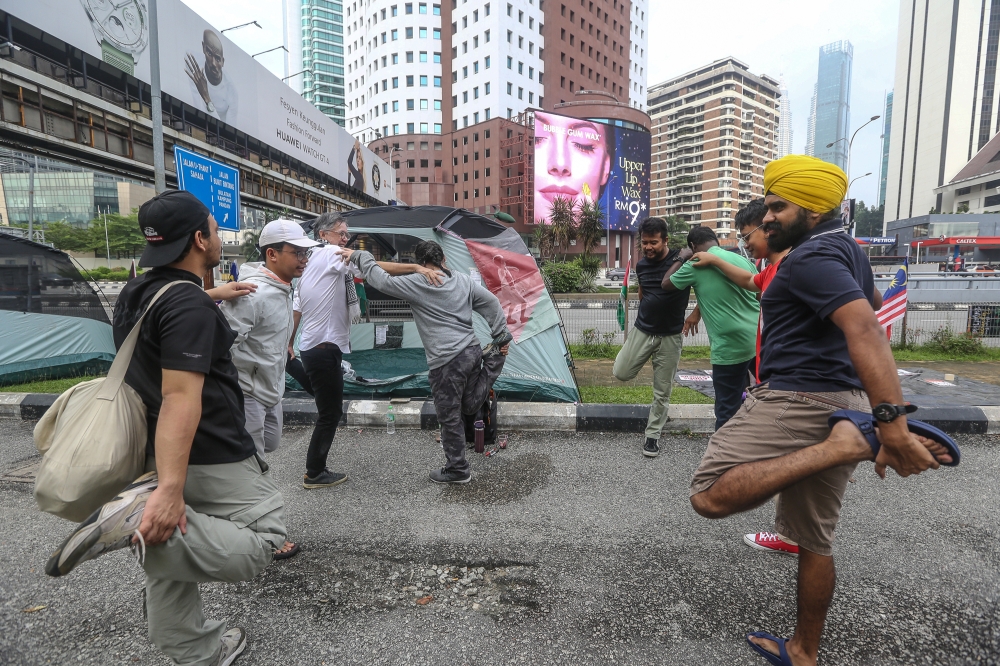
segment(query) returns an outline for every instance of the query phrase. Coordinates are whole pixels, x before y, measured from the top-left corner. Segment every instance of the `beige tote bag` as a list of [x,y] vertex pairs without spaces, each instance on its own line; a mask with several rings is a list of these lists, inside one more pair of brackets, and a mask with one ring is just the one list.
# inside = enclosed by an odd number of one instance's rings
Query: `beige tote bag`
[[138,393],[123,381],[137,342],[142,322],[152,306],[170,287],[179,284],[194,284],[183,279],[166,284],[156,293],[120,348],[106,378],[100,378],[78,384],[61,394],[39,421],[34,430],[34,443],[43,457],[34,485],[34,496],[40,510],[80,523],[144,472],[147,436],[146,408]]

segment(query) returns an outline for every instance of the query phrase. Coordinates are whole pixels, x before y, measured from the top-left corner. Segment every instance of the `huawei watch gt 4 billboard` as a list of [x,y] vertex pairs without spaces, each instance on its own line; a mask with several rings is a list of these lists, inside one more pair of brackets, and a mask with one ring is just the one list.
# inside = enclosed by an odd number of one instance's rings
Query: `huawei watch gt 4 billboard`
[[[179,0],[157,0],[161,85],[163,92],[239,130],[382,201],[395,199],[395,175],[388,165],[266,69]],[[149,22],[146,0],[0,0],[0,8],[21,20],[147,83],[150,79]]]
[[651,134],[593,121],[536,111],[534,129],[534,213],[536,220],[544,219],[548,224],[553,200],[560,198],[567,199],[578,205],[586,201],[599,202],[605,216],[605,227],[612,230],[634,231],[640,222],[649,215],[650,191]]

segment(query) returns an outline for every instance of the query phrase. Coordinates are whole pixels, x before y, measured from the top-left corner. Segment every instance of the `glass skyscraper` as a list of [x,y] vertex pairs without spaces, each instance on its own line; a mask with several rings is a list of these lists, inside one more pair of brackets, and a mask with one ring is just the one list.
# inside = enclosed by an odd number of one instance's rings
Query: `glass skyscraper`
[[345,80],[343,3],[326,0],[283,0],[286,56],[286,75],[289,85],[306,99],[341,126],[345,126]]
[[853,49],[849,41],[844,40],[825,45],[820,48],[815,107],[814,155],[822,160],[835,164],[846,171],[850,120],[850,103]]
[[885,101],[885,109],[883,115],[882,154],[880,174],[880,181],[878,203],[879,207],[885,205],[887,184],[889,160],[891,124],[893,103],[893,91],[887,93]]

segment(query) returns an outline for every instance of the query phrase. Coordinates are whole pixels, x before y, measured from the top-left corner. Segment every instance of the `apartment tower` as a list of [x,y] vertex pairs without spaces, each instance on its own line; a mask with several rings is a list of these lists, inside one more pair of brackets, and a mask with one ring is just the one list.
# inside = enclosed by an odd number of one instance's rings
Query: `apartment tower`
[[1000,87],[997,83],[1000,36],[1000,3],[995,0],[978,0],[970,2],[932,2],[928,0],[902,0],[900,4],[894,93],[900,94],[893,101],[886,195],[885,221],[893,221],[942,211],[942,193],[933,191],[949,183],[1000,130]]
[[778,156],[778,131],[780,123],[780,83],[769,76],[752,74],[744,63],[729,57],[651,87],[649,91],[649,112],[653,126],[651,211],[653,215],[664,216],[677,215],[692,224],[715,228],[722,238],[730,238],[733,217],[740,206],[763,195],[763,167]]
[[849,135],[851,82],[853,59],[853,47],[848,41],[844,40],[825,45],[820,48],[818,72],[814,105],[813,138],[813,156],[836,165],[846,171]]
[[285,55],[285,75],[288,85],[341,126],[345,127],[345,59],[343,2],[326,0],[282,0]]

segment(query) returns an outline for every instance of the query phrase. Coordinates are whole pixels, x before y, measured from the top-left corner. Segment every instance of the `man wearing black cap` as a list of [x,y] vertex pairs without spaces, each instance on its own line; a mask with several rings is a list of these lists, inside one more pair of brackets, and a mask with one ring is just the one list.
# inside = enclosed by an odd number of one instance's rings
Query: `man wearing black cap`
[[254,578],[272,559],[272,553],[285,543],[283,500],[245,427],[244,399],[230,351],[235,336],[212,296],[235,295],[240,289],[210,294],[202,290],[202,276],[219,263],[221,244],[216,220],[192,194],[170,190],[145,203],[139,210],[139,225],[148,242],[139,264],[152,269],[129,282],[120,295],[114,312],[114,339],[119,348],[155,294],[171,282],[180,282],[163,293],[146,315],[125,382],[139,393],[148,411],[147,473],[78,527],[51,559],[47,571],[53,575],[64,575],[81,562],[132,544],[145,544],[146,604],[150,640],[177,664],[228,665],[246,648],[245,631],[204,618],[197,582],[236,582]]

